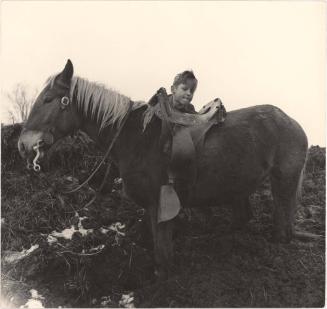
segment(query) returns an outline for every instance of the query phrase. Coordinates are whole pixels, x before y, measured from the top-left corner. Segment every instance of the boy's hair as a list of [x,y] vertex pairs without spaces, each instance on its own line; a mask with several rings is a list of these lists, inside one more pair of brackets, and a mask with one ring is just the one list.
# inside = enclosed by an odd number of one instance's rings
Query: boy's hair
[[197,80],[192,70],[189,71],[187,70],[183,72],[176,75],[173,82],[173,86],[178,86],[180,84],[184,83],[189,79],[194,79],[197,83]]

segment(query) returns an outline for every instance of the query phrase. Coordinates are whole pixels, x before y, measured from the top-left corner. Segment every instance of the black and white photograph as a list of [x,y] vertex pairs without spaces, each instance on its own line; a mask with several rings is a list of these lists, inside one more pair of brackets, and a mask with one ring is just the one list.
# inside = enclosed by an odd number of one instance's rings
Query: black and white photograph
[[326,2],[305,0],[283,1],[108,1],[37,1],[6,1],[0,2],[1,121],[1,308],[321,308],[325,307],[326,127],[327,70]]

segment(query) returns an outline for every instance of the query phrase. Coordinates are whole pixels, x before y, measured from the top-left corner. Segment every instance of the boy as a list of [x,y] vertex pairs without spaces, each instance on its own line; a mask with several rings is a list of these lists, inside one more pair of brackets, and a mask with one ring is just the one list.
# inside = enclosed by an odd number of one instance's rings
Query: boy
[[[167,123],[163,122],[161,141],[162,139],[163,152],[166,156],[167,160],[167,177],[168,175],[167,185],[162,186],[161,191],[160,208],[163,213],[167,207],[174,207],[170,204],[175,204],[176,208],[181,207],[176,204],[182,205],[185,209],[187,207],[190,188],[190,180],[178,177],[182,170],[182,175],[187,175],[187,173],[193,171],[193,169],[187,159],[177,164],[171,161],[171,156],[173,144],[172,137],[180,127],[179,125],[174,125],[168,130]],[[198,82],[193,72],[187,70],[176,75],[171,88],[171,95],[168,96],[168,101],[171,107],[174,109],[184,113],[196,114],[195,108],[191,103],[194,94],[197,87]],[[175,197],[176,193],[172,192],[172,185],[178,193],[178,203]],[[179,172],[176,173],[177,169]]]
[[[191,103],[195,91],[197,86],[197,79],[192,71],[184,71],[184,72],[177,74],[174,79],[173,84],[171,87],[171,93],[168,97],[171,107],[180,111],[186,113],[196,114],[195,108]],[[157,95],[161,88],[151,97],[151,98],[148,102],[149,105],[153,105],[157,104],[158,100]]]
[[[171,123],[167,121],[162,122],[161,134],[159,142],[166,161],[166,166],[167,178],[162,186],[161,184],[158,213],[158,222],[171,220],[178,214],[182,206],[186,215],[190,218],[190,204],[191,194],[196,176],[196,162],[195,147],[189,131],[183,129],[182,125]],[[198,82],[193,72],[187,70],[175,76],[171,90],[171,95],[168,96],[168,102],[172,108],[183,113],[197,114],[194,107],[191,103],[192,99],[197,87]],[[226,112],[219,99],[215,99],[214,102],[220,102],[220,108],[217,112],[218,122],[220,125],[224,120],[226,116]],[[158,94],[165,89],[160,88],[155,95],[154,94],[148,103],[151,107],[158,103]],[[205,222],[210,216],[210,212],[206,212],[205,217]]]
[[194,94],[197,87],[198,82],[193,72],[191,71],[185,71],[176,75],[174,79],[173,84],[171,87],[171,91],[172,93],[169,97],[169,102],[173,108],[186,113],[196,114],[195,108],[191,103]]
[[[194,94],[197,87],[198,82],[193,72],[194,71],[187,71],[177,74],[174,79],[173,83],[171,87],[171,93],[168,97],[168,101],[171,107],[174,109],[184,113],[197,114],[194,107],[191,103]],[[163,132],[161,138],[163,146],[163,150],[169,157],[171,152],[172,142],[171,132],[168,128],[166,123],[163,123]],[[150,99],[149,103],[150,105],[157,101],[157,93]],[[179,125],[175,125],[175,129],[179,127]]]

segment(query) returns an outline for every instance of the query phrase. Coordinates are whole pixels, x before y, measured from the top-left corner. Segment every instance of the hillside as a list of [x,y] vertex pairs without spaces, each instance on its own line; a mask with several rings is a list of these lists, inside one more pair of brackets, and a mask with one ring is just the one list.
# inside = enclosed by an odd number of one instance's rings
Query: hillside
[[302,199],[297,212],[296,229],[322,236],[316,240],[306,241],[297,239],[288,244],[271,243],[272,205],[269,183],[265,182],[251,198],[254,217],[249,223],[245,231],[233,232],[230,226],[230,213],[228,209],[214,208],[210,220],[204,223],[200,214],[195,213],[190,221],[181,216],[176,241],[176,267],[175,276],[163,283],[154,284],[154,268],[150,236],[145,227],[144,220],[146,210],[123,198],[120,193],[121,185],[118,179],[97,192],[105,173],[105,165],[87,187],[73,194],[63,193],[84,181],[101,158],[101,154],[94,144],[83,134],[65,139],[49,154],[49,162],[44,172],[37,174],[27,171],[25,164],[19,156],[16,144],[22,126],[17,125],[2,127],[1,139],[2,153],[1,263],[2,269],[1,275],[3,306],[18,307],[32,300],[46,307],[265,307],[324,307],[325,294],[325,149],[315,145],[310,148],[305,174]]

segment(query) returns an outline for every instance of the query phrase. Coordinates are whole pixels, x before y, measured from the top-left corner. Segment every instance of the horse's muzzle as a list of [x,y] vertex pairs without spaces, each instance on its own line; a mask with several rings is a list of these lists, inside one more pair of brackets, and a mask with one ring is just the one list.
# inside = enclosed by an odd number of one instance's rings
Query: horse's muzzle
[[46,148],[49,148],[53,144],[54,140],[52,133],[46,133],[39,131],[31,131],[23,130],[18,141],[18,149],[20,154],[22,158],[27,160],[27,169],[33,169],[36,171],[40,170],[39,160],[41,160],[44,156]]

